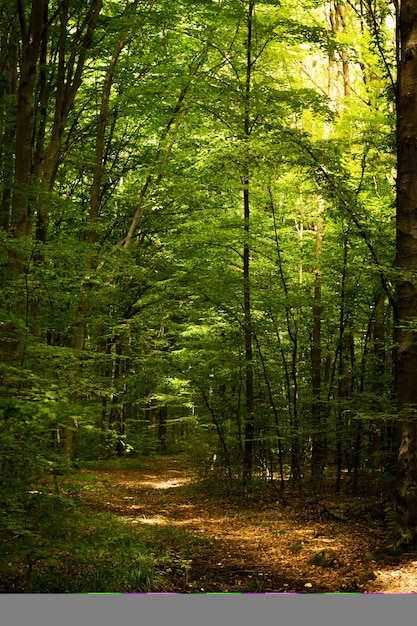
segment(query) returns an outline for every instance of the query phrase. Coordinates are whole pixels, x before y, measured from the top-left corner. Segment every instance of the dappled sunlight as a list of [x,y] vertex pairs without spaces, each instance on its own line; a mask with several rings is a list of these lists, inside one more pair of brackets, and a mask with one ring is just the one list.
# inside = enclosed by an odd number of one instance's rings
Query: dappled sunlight
[[165,525],[167,524],[167,520],[162,517],[158,516],[150,518],[144,517],[134,520],[134,522],[142,524],[155,525]]
[[417,593],[417,561],[412,561],[410,563],[395,567],[379,568],[375,570],[376,578],[370,590],[382,593]]
[[[350,520],[348,524],[331,515],[339,503],[331,501],[319,512],[296,499],[292,505],[285,508],[266,499],[258,502],[228,499],[227,495],[211,499],[208,493],[194,489],[180,489],[196,480],[189,467],[181,471],[172,467],[173,459],[165,458],[154,461],[154,466],[143,471],[97,471],[103,486],[83,490],[82,496],[96,507],[102,505],[125,523],[148,535],[161,532],[163,542],[174,555],[175,566],[171,572],[173,589],[198,589],[228,591],[256,588],[275,591],[346,591],[403,593],[417,590],[417,561],[389,565],[370,560],[370,555],[380,544],[383,530]],[[183,564],[191,553],[193,557],[190,568],[184,571]]]
[[190,478],[177,478],[165,480],[161,480],[160,477],[151,477],[154,479],[152,480],[137,481],[137,485],[143,487],[149,487],[155,489],[168,489],[180,487],[192,481]]
[[143,516],[139,518],[135,518],[124,516],[118,516],[126,523],[133,525],[137,525],[141,524],[148,525],[157,525],[162,526],[168,524],[168,520],[161,516],[157,515],[154,517],[149,517]]
[[200,526],[204,525],[208,525],[214,527],[215,525],[219,525],[223,523],[229,523],[231,518],[222,517],[224,518],[213,518],[191,517],[187,519],[176,519],[171,521],[171,524],[177,526],[182,526],[189,525],[187,526],[196,525]]

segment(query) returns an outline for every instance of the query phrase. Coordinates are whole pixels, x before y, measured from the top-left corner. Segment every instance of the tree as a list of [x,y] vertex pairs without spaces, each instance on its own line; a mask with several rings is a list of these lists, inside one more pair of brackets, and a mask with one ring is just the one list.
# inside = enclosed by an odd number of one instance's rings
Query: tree
[[[346,484],[344,468],[355,474],[356,487],[366,463],[379,469],[377,445],[387,434],[392,361],[387,357],[392,329],[390,271],[394,253],[392,217],[392,109],[387,94],[390,40],[384,29],[388,9],[380,3],[301,3],[295,16],[291,2],[233,0],[196,2],[112,1],[49,3],[40,28],[39,49],[27,50],[36,59],[31,108],[17,116],[21,47],[14,44],[21,27],[13,2],[5,2],[1,58],[1,112],[2,240],[10,251],[3,286],[3,392],[17,395],[23,411],[43,393],[61,402],[54,446],[61,450],[65,425],[67,457],[121,453],[134,447],[137,453],[158,448],[148,433],[159,432],[159,449],[174,450],[178,431],[194,433],[205,453],[215,454],[229,477],[254,480],[261,471],[301,480],[309,466],[319,484],[327,466],[336,463],[338,489]],[[19,185],[15,174],[17,118],[21,137],[26,124],[31,125],[30,177],[22,166]],[[27,3],[24,15],[28,24],[33,3]],[[21,209],[22,231],[16,230]]]
[[398,161],[397,186],[397,247],[396,266],[398,274],[397,281],[397,356],[396,387],[398,408],[399,448],[397,475],[397,520],[395,532],[396,541],[416,545],[417,541],[417,387],[416,383],[417,359],[417,286],[415,273],[417,269],[417,216],[416,212],[417,192],[417,1],[401,2],[399,21],[400,45],[400,61],[398,71],[397,96],[397,139]]

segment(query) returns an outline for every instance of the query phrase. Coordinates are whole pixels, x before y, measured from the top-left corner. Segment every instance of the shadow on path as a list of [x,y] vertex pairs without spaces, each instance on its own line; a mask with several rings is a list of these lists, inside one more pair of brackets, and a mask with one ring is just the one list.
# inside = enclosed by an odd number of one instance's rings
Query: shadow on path
[[[83,492],[82,499],[96,509],[109,511],[140,529],[158,527],[166,543],[179,553],[183,552],[181,575],[173,571],[170,590],[181,592],[323,592],[416,591],[417,562],[398,563],[383,570],[367,556],[383,542],[382,529],[365,528],[362,524],[324,519],[294,500],[292,505],[284,509],[277,502],[247,501],[230,501],[225,497],[213,497],[196,486],[196,472],[188,458],[181,455],[176,457],[157,457],[138,461],[138,468],[127,470],[92,470],[102,485],[97,490]],[[333,556],[322,564],[308,563],[317,553]]]

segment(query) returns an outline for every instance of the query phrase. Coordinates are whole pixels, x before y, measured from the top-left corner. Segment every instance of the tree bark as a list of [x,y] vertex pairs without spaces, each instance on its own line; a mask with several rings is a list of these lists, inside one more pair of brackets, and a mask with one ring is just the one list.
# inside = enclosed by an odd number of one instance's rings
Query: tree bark
[[34,111],[34,89],[43,30],[46,4],[45,0],[33,0],[30,18],[28,24],[23,1],[18,3],[18,11],[21,30],[22,50],[19,82],[17,92],[16,123],[16,136],[14,188],[12,203],[12,212],[11,229],[14,236],[18,238],[30,234],[32,225],[32,213],[30,204],[31,190]]
[[2,191],[0,201],[0,227],[9,232],[10,227],[11,203],[14,169],[14,143],[16,130],[14,120],[14,107],[7,103],[7,98],[16,95],[18,80],[17,64],[19,36],[18,32],[18,21],[15,16],[10,16],[5,8],[0,13],[2,24],[0,32],[0,170],[2,174]]
[[337,359],[337,370],[338,380],[336,396],[337,400],[335,417],[336,423],[336,492],[339,493],[341,489],[341,481],[343,464],[346,459],[349,447],[348,436],[348,426],[344,414],[349,404],[349,400],[353,392],[354,344],[352,330],[352,316],[351,303],[349,303],[347,298],[348,280],[348,242],[346,238],[344,245],[343,267],[341,281],[341,297],[339,331],[339,335]]
[[323,417],[321,392],[322,390],[321,362],[322,358],[321,334],[322,300],[322,276],[320,266],[320,261],[323,244],[323,219],[319,214],[315,228],[316,232],[316,268],[314,281],[313,314],[312,346],[311,355],[312,377],[312,424],[313,428],[312,441],[311,470],[311,477],[316,478],[323,475],[325,464],[327,437]]
[[397,471],[397,513],[394,537],[396,542],[417,545],[417,386],[416,382],[417,362],[417,288],[415,274],[417,267],[417,70],[417,0],[409,0],[400,4],[400,62],[398,70],[397,95],[397,152],[398,164],[397,187],[397,228],[396,239],[397,247],[396,266],[398,271],[397,286],[397,355],[396,359],[397,373],[396,387],[398,416],[399,448]]
[[252,22],[255,2],[251,0],[248,7],[247,19],[246,62],[246,70],[244,112],[244,136],[246,155],[245,171],[243,177],[244,228],[245,240],[243,254],[243,279],[244,301],[244,330],[245,352],[245,385],[246,407],[245,437],[243,467],[243,479],[245,484],[252,479],[252,467],[254,424],[254,397],[253,374],[253,347],[251,305],[250,272],[250,248],[249,244],[250,224],[250,182],[248,144],[250,138],[251,128],[250,112],[252,56]]

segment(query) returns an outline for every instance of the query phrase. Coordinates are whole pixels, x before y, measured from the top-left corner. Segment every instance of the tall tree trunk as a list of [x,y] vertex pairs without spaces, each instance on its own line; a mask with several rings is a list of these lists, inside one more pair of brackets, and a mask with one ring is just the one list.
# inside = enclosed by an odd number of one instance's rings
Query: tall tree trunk
[[[93,179],[90,191],[90,221],[87,239],[90,244],[96,243],[96,228],[100,207],[100,199],[102,188],[103,167],[105,147],[105,142],[106,132],[111,111],[109,106],[111,93],[115,72],[120,55],[123,49],[130,41],[131,35],[120,38],[115,44],[104,81],[101,96],[100,110],[98,115],[94,162]],[[128,24],[130,15],[136,10],[139,0],[135,0],[134,2],[126,7],[124,16]],[[152,1],[148,11],[150,11],[154,3]]]
[[[279,351],[281,355],[284,372],[285,387],[289,420],[291,455],[291,477],[299,479],[299,448],[297,416],[298,404],[298,374],[299,324],[301,317],[301,311],[299,305],[297,308],[297,314],[295,316],[289,297],[289,290],[284,271],[284,264],[281,253],[280,241],[276,216],[276,212],[273,200],[271,190],[269,190],[270,204],[273,216],[274,232],[274,238],[276,247],[277,257],[276,261],[278,270],[285,296],[285,314],[288,337],[291,343],[291,359],[288,353],[288,349],[284,349],[284,347],[281,337],[280,325],[274,317],[274,313],[270,312],[274,324],[278,345]],[[301,296],[302,267],[299,265],[299,295]],[[302,235],[300,238],[300,252],[301,254]]]
[[397,94],[397,139],[398,161],[397,190],[397,249],[396,264],[398,272],[397,287],[397,378],[396,386],[398,411],[399,449],[397,471],[397,513],[394,537],[397,542],[417,545],[417,386],[416,382],[417,362],[417,333],[416,329],[417,309],[417,287],[415,275],[417,268],[417,69],[417,0],[409,0],[400,4],[400,45],[401,55],[398,73]]
[[7,232],[10,228],[11,204],[14,170],[14,152],[13,148],[16,130],[14,120],[14,107],[7,103],[16,95],[18,80],[17,62],[19,37],[18,36],[18,21],[15,16],[8,16],[6,9],[0,9],[0,18],[2,22],[0,33],[0,170],[2,174],[2,191],[0,201],[0,227]]
[[[33,149],[35,98],[35,85],[37,76],[45,14],[46,0],[33,0],[29,16],[22,1],[17,3],[17,13],[20,30],[18,37],[19,52],[16,56],[17,63],[14,71],[18,77],[15,116],[14,124],[15,128],[14,167],[10,206],[5,205],[2,221],[7,226],[10,233],[17,240],[23,240],[32,234],[33,206]],[[3,361],[22,365],[25,357],[26,335],[18,330],[19,323],[5,323],[2,329],[2,339],[0,343],[0,353]],[[10,283],[16,284],[21,280],[28,287],[27,281],[29,262],[23,246],[11,245],[8,252],[8,260],[5,274]],[[25,293],[14,305],[12,313],[15,318],[19,317],[24,326],[28,327],[29,309],[29,299],[28,288]],[[6,184],[5,194],[8,202],[9,191]],[[22,285],[18,289],[22,291]]]
[[313,429],[312,440],[311,471],[312,477],[316,478],[322,475],[324,471],[327,439],[325,427],[323,421],[322,400],[321,395],[322,391],[321,360],[322,353],[321,336],[322,298],[321,299],[322,277],[320,267],[320,261],[323,243],[323,221],[320,214],[315,227],[316,231],[316,269],[314,281],[313,312],[313,324],[311,358],[312,374],[312,425]]
[[20,69],[20,75],[17,93],[16,122],[15,178],[15,186],[13,194],[11,230],[16,238],[31,235],[32,221],[31,192],[34,111],[34,90],[37,71],[37,65],[40,52],[46,4],[46,0],[33,0],[31,13],[28,24],[23,1],[18,3],[18,11],[21,30],[22,50]]
[[336,394],[337,398],[336,415],[335,414],[336,424],[336,492],[340,492],[341,488],[341,480],[343,465],[349,445],[348,438],[348,425],[344,416],[347,405],[347,400],[351,397],[353,390],[353,371],[354,357],[352,328],[352,316],[351,307],[347,300],[347,278],[348,242],[345,238],[343,266],[341,282],[341,300],[338,349],[337,358],[337,369],[338,381]]
[[167,431],[167,427],[168,407],[165,405],[159,408],[158,415],[158,436],[159,452],[164,455],[167,451],[166,439]]
[[297,226],[299,242],[298,286],[298,302],[292,339],[293,346],[292,351],[292,396],[291,400],[292,406],[292,411],[290,412],[291,422],[291,475],[294,481],[298,482],[301,490],[301,463],[299,409],[300,366],[300,339],[302,312],[301,300],[303,281],[303,264],[302,259],[303,255],[304,235],[304,222],[302,198],[300,204],[301,208],[299,225]]
[[255,2],[250,0],[247,13],[246,66],[245,95],[244,136],[246,155],[246,161],[243,179],[244,223],[244,231],[245,237],[243,257],[244,322],[245,358],[245,375],[246,409],[245,436],[243,467],[243,479],[245,483],[250,481],[252,476],[252,467],[254,424],[253,352],[253,346],[251,308],[250,269],[250,248],[249,244],[250,224],[250,184],[248,144],[250,139],[251,125],[250,113],[252,60],[252,22]]
[[49,206],[48,197],[54,186],[59,164],[63,137],[67,124],[69,114],[74,105],[75,99],[81,85],[88,51],[92,46],[94,34],[104,0],[93,0],[87,10],[86,15],[80,26],[75,33],[70,33],[69,12],[70,0],[63,0],[60,9],[60,30],[57,54],[57,77],[55,94],[54,117],[48,146],[42,147],[43,151],[41,155],[42,167],[42,189],[37,208],[37,239],[44,242],[47,234],[49,215]]
[[[274,416],[277,441],[280,481],[281,493],[283,494],[285,486],[283,463],[283,458],[282,441],[279,417],[279,412],[274,397],[271,381],[267,371],[266,364],[257,335],[254,332],[254,338],[261,363],[265,381],[268,391],[268,397]],[[273,479],[273,466],[271,463],[271,482]]]
[[[375,379],[372,387],[376,397],[374,406],[377,413],[380,413],[383,409],[384,397],[386,393],[384,378],[386,363],[384,312],[384,296],[380,294],[375,306],[373,325],[373,349],[375,361],[374,371],[375,375]],[[371,449],[372,447],[371,458],[371,468],[372,472],[377,468],[379,469],[381,463],[380,454],[376,454],[380,449],[382,432],[376,429],[372,435]]]
[[[75,354],[76,358],[76,366],[75,375],[77,378],[80,374],[82,366],[81,357],[84,348],[85,336],[85,321],[84,310],[79,307],[78,312],[78,316],[81,321],[77,323],[76,329],[72,338],[72,343],[71,347]],[[64,426],[64,455],[68,461],[73,461],[75,454],[75,435],[77,427],[76,420],[72,417],[68,417]],[[73,393],[71,399],[72,404],[78,401],[79,397],[78,393]]]

